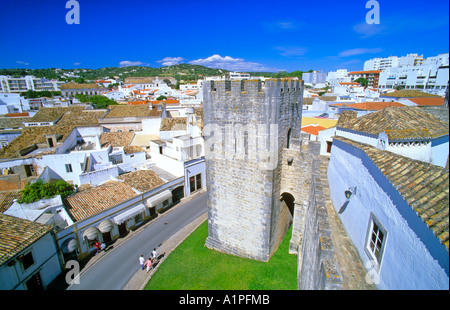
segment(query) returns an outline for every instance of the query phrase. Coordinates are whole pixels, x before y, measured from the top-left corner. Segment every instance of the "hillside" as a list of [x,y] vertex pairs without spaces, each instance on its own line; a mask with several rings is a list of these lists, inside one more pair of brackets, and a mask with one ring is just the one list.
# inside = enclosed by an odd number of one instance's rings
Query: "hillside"
[[123,80],[127,77],[138,76],[168,76],[173,77],[178,80],[196,80],[204,76],[213,76],[222,75],[228,70],[210,68],[199,65],[181,64],[171,66],[156,68],[142,66],[110,67],[95,69],[63,69],[59,68],[39,69],[0,69],[0,75],[9,75],[15,77],[19,77],[28,75],[32,75],[40,78],[66,80],[70,80],[80,78],[86,81],[90,81],[100,79],[118,77]]

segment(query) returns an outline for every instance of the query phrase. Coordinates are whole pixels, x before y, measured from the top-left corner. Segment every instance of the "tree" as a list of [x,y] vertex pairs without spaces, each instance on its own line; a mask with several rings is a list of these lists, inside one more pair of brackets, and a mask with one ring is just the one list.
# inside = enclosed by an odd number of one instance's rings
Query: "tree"
[[54,182],[50,183],[43,182],[41,179],[33,183],[28,183],[22,191],[21,189],[22,196],[19,200],[20,203],[31,203],[42,199],[46,199],[51,198],[57,195],[61,195],[61,198],[64,199],[75,191],[76,186],[72,185],[68,183],[63,180],[58,180]]
[[353,81],[359,83],[361,86],[366,87],[368,86],[368,80],[362,77],[359,78]]
[[94,108],[99,109],[104,109],[111,105],[117,105],[119,104],[115,101],[106,97],[101,95],[97,95],[89,96],[82,94],[77,94],[76,97],[78,99],[83,103],[91,102],[94,106]]
[[161,95],[155,100],[165,100],[168,98],[166,97],[162,95]]

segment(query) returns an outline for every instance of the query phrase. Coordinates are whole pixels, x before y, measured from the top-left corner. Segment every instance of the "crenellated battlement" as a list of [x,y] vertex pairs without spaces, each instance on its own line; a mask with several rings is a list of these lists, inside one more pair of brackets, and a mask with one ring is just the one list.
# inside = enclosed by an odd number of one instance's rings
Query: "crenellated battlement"
[[204,81],[203,87],[206,91],[211,92],[221,93],[226,92],[236,93],[241,92],[253,93],[260,92],[265,92],[274,88],[279,90],[279,94],[286,93],[290,93],[301,92],[303,87],[303,80],[281,79],[267,79],[263,82],[258,79],[253,79],[251,80],[232,80],[210,81]]

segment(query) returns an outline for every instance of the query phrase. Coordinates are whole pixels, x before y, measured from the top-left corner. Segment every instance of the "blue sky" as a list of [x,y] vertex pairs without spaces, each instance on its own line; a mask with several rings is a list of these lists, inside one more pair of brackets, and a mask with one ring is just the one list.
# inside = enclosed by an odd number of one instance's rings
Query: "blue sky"
[[449,1],[434,0],[420,1],[379,0],[380,24],[366,24],[366,15],[371,9],[366,7],[366,0],[350,1],[302,1],[228,0],[152,1],[78,0],[80,7],[80,24],[66,24],[66,14],[71,10],[66,8],[66,0],[52,1],[0,0],[0,40],[3,44],[0,50],[0,68],[94,68],[124,66],[134,64],[156,67],[177,63],[191,63],[240,71],[321,70],[326,72],[342,68],[353,70],[362,70],[364,61],[375,57],[400,56],[415,52],[428,57],[449,51]]

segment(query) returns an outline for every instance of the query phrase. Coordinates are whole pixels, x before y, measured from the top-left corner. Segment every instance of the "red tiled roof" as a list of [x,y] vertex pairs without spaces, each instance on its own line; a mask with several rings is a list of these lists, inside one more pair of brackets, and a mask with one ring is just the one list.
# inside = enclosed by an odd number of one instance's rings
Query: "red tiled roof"
[[445,98],[409,98],[407,99],[415,103],[419,106],[442,106],[444,102]]
[[77,221],[89,217],[116,205],[137,195],[130,185],[124,182],[112,181],[97,187],[90,187],[80,191],[66,198],[64,201],[65,206],[76,222]]
[[372,71],[355,71],[347,73],[350,75],[357,74],[375,74],[379,73],[378,74],[382,72],[383,71],[370,70]]
[[351,107],[356,109],[365,110],[381,110],[387,107],[404,107],[406,106],[398,102],[364,102],[362,103],[346,104],[347,107]]
[[318,135],[318,132],[328,128],[318,125],[309,125],[301,128],[301,131],[311,134],[316,135]]

